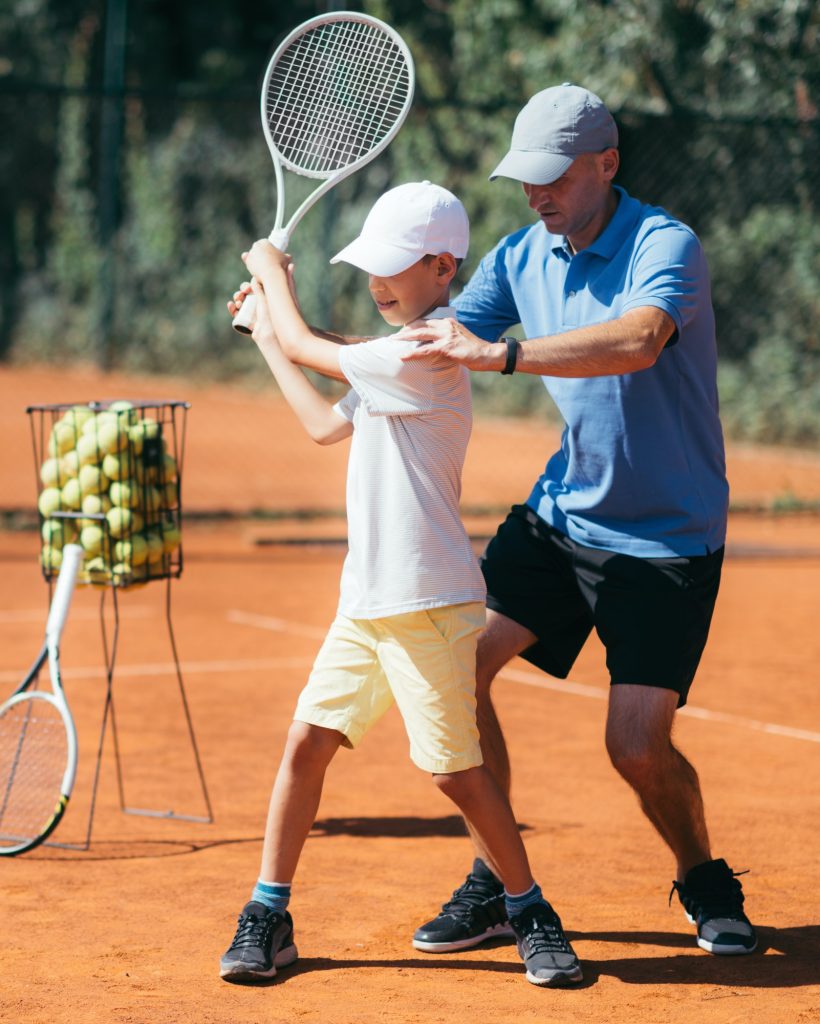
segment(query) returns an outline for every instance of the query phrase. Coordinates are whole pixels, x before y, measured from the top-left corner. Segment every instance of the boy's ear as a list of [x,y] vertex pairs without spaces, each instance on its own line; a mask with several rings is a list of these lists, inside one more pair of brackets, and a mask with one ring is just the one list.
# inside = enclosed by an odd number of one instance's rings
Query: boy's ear
[[458,269],[458,263],[454,256],[450,253],[443,253],[436,256],[437,264],[437,276],[441,279],[443,283],[448,283],[455,275]]

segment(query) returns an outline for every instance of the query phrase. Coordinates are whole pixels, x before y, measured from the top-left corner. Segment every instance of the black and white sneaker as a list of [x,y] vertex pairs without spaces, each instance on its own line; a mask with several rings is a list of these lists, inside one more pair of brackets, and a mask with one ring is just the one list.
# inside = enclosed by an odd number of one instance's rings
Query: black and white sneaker
[[552,907],[545,901],[527,907],[519,914],[511,918],[510,922],[517,940],[517,947],[526,969],[526,979],[534,985],[558,987],[578,983],[584,979],[579,961],[565,934],[559,917]]
[[297,960],[298,954],[293,935],[293,923],[289,913],[281,914],[275,913],[260,903],[250,901],[243,909],[239,917],[237,930],[231,945],[222,957],[220,963],[220,976],[230,982],[249,982],[269,979],[274,977],[278,968],[292,964]]
[[507,918],[503,884],[494,876],[481,859],[476,858],[473,867],[464,884],[455,890],[450,900],[444,904],[439,915],[416,930],[412,945],[417,949],[428,952],[448,952],[473,947],[489,939],[513,934]]
[[670,903],[673,893],[677,893],[689,921],[697,926],[697,943],[703,949],[711,953],[721,955],[740,955],[750,953],[757,947],[757,938],[754,928],[743,911],[744,898],[741,883],[723,859],[706,862],[693,868],[687,873],[683,882],[674,881],[670,896]]

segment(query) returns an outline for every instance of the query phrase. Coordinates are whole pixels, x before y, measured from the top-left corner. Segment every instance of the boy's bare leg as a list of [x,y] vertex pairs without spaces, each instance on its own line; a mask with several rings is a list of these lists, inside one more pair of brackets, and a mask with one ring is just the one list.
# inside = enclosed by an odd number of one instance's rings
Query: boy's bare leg
[[290,726],[286,745],[271,795],[267,820],[260,873],[262,879],[283,883],[290,882],[294,875],[303,846],[316,818],[326,770],[343,739],[342,734],[334,730],[295,721]]
[[493,865],[497,865],[499,875],[509,893],[522,894],[533,886],[533,879],[525,849],[509,803],[488,770],[483,765],[462,771],[448,774],[435,774],[433,778],[438,788],[454,802],[465,817]]
[[[484,765],[503,794],[509,799],[511,778],[509,757],[502,730],[491,699],[490,689],[495,676],[510,660],[535,642],[536,638],[529,630],[498,612],[488,609],[486,625],[478,640],[476,685],[477,719]],[[499,879],[503,872],[468,816],[466,822],[476,853]]]

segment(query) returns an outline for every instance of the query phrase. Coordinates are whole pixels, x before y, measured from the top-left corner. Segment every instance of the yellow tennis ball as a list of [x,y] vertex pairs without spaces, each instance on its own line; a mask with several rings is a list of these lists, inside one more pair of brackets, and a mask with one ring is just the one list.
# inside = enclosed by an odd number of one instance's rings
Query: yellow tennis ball
[[96,433],[92,432],[81,434],[77,442],[76,451],[80,464],[99,464],[103,458],[103,454],[99,448]]
[[179,545],[181,540],[181,535],[178,526],[172,522],[167,522],[162,525],[162,534],[164,553],[172,553]]
[[123,481],[116,481],[111,484],[109,491],[110,498],[113,505],[135,509],[140,504],[140,497],[139,488],[133,480],[125,480]]
[[103,529],[97,524],[85,526],[81,531],[80,536],[80,541],[83,548],[88,555],[93,556],[99,555],[102,552],[105,541],[105,534]]
[[62,550],[57,547],[46,545],[41,549],[40,558],[40,562],[43,568],[47,570],[58,570],[62,562]]
[[65,544],[73,542],[76,538],[77,534],[74,520],[69,520],[58,518],[46,519],[41,528],[41,535],[45,546],[62,549]]
[[75,405],[66,411],[63,418],[67,422],[73,425],[79,434],[87,421],[94,418],[94,411],[86,405]]
[[63,455],[60,461],[60,468],[64,483],[68,478],[78,476],[81,463],[80,455],[76,449],[71,449]]
[[107,412],[116,413],[121,424],[129,426],[137,422],[139,418],[139,412],[130,401],[124,400],[116,400],[109,405]]
[[48,451],[51,456],[56,457],[62,455],[75,446],[77,438],[76,432],[74,426],[61,419],[56,421],[52,428],[48,443]]
[[50,457],[45,460],[40,469],[40,478],[45,488],[60,488],[70,474],[62,470],[61,463],[61,459],[57,457]]
[[151,564],[162,562],[164,553],[164,547],[161,535],[157,532],[151,531],[145,535],[147,554],[147,561]]
[[82,495],[98,495],[103,493],[108,489],[110,481],[104,472],[98,465],[86,464],[80,467],[78,478],[80,489]]
[[175,458],[167,453],[165,453],[160,467],[159,474],[160,481],[164,484],[173,483],[177,480],[178,468]]
[[123,480],[132,476],[132,461],[131,454],[127,449],[119,452],[106,454],[102,461],[102,467],[103,471],[110,480]]
[[145,440],[155,439],[160,435],[160,426],[157,420],[146,419],[132,425],[129,429],[128,435],[136,453],[139,454],[142,452]]
[[127,534],[132,530],[134,521],[134,516],[131,509],[115,505],[106,513],[106,517],[109,527],[109,531],[113,537],[119,538]]
[[110,573],[105,561],[102,557],[97,556],[89,559],[84,565],[80,575],[93,585],[99,587],[107,585],[110,577]]
[[114,549],[114,556],[120,562],[126,563],[133,567],[139,566],[146,562],[148,554],[148,550],[146,540],[138,534],[134,534],[127,540],[121,540],[116,542]]
[[69,479],[63,487],[61,493],[63,507],[70,510],[77,510],[80,508],[82,496],[79,481],[77,477]]
[[94,515],[105,514],[112,506],[112,502],[107,494],[87,494],[82,498],[81,510],[88,515]]
[[41,493],[38,500],[38,509],[43,518],[48,518],[56,511],[62,510],[62,490],[56,487],[47,487]]

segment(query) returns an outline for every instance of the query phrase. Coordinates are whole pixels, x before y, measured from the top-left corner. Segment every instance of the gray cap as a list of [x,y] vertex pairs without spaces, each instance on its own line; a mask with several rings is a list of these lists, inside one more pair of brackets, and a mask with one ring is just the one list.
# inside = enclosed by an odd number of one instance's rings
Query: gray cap
[[490,175],[490,180],[503,176],[534,185],[549,184],[564,174],[576,157],[584,153],[599,152],[618,145],[618,134],[614,119],[600,98],[586,89],[567,83],[537,92],[521,110],[515,121],[510,150]]

